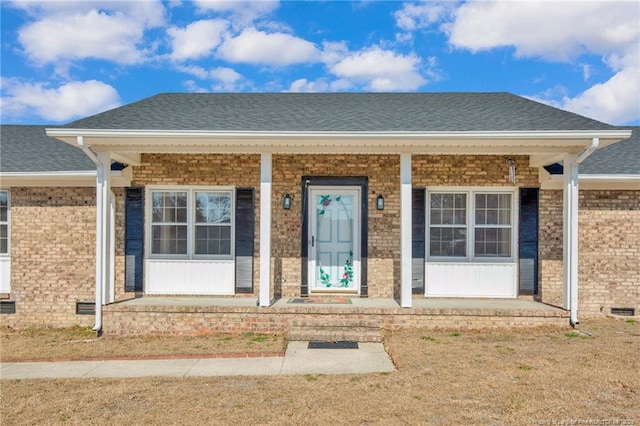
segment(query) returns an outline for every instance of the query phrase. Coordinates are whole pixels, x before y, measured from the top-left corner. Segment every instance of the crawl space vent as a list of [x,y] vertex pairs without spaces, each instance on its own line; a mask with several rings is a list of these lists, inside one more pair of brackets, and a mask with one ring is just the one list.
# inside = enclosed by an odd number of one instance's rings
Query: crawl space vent
[[76,315],[94,315],[95,313],[95,306],[94,302],[77,302],[76,305]]
[[15,301],[10,301],[2,300],[4,301],[0,301],[0,314],[15,314],[16,310],[15,305]]
[[635,308],[620,308],[612,307],[611,309],[611,313],[612,315],[625,316],[635,316]]

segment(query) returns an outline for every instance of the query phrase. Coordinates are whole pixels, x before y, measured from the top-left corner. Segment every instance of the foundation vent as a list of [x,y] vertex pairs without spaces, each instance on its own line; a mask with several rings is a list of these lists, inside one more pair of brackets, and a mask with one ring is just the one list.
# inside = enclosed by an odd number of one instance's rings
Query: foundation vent
[[95,303],[93,302],[76,302],[76,315],[94,315],[95,313]]
[[635,308],[612,307],[611,309],[611,313],[612,315],[625,316],[635,316]]
[[16,310],[15,303],[15,301],[11,301],[4,300],[0,301],[0,314],[15,314]]

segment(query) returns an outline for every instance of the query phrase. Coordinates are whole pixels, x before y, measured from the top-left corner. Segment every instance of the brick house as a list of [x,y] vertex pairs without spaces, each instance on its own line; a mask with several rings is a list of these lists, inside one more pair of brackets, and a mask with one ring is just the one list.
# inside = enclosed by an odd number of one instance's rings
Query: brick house
[[31,324],[67,325],[92,323],[94,317],[81,315],[83,309],[95,307],[95,326],[100,328],[119,303],[137,296],[149,300],[198,296],[201,302],[218,297],[257,301],[251,313],[276,315],[274,300],[323,296],[397,300],[395,313],[415,310],[422,300],[478,299],[500,301],[528,299],[563,308],[574,325],[581,316],[609,314],[613,308],[640,308],[638,255],[640,251],[640,146],[637,129],[615,127],[506,93],[286,94],[245,94],[161,94],[59,127],[2,126],[2,264],[3,324],[19,327]]

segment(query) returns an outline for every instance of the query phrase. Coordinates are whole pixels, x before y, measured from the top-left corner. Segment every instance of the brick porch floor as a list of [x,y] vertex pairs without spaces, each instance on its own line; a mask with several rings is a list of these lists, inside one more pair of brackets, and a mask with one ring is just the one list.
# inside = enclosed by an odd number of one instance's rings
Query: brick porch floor
[[[356,338],[350,330],[357,333],[374,335],[384,329],[393,330],[410,327],[466,329],[498,328],[502,327],[517,328],[547,325],[569,327],[568,311],[529,300],[513,299],[466,299],[414,298],[412,308],[401,308],[394,299],[351,298],[351,304],[291,304],[287,298],[279,299],[270,307],[256,307],[256,298],[242,297],[161,297],[153,296],[133,299],[105,306],[103,312],[103,333],[108,334],[177,334],[198,335],[225,332],[283,333],[289,336],[298,332],[315,329],[331,332],[339,332],[341,338]],[[358,340],[375,340],[372,336]]]

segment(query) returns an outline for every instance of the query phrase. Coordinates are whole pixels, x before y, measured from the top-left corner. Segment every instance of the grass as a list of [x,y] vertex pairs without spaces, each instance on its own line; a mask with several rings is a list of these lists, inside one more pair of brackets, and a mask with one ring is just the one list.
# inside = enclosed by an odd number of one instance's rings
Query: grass
[[[182,378],[25,380],[0,380],[2,425],[43,424],[199,424],[322,425],[345,424],[366,425],[471,424],[520,425],[543,424],[640,424],[640,324],[611,319],[581,322],[580,329],[594,336],[587,339],[566,336],[568,329],[540,328],[527,330],[467,331],[452,338],[453,330],[411,330],[388,334],[385,344],[397,362],[398,370],[389,374],[335,375],[308,374],[299,376]],[[196,344],[213,351],[256,347],[274,341],[255,342],[256,335],[212,336],[208,339],[155,337],[148,338],[160,346],[182,351],[202,351]],[[95,343],[74,342],[95,339],[81,331],[32,330],[31,350],[48,356],[61,348],[76,347],[78,353],[95,353]],[[112,339],[102,349],[115,354],[121,344],[126,351],[147,351],[154,345],[146,340]],[[2,334],[2,357],[17,342],[28,343],[19,333]]]
[[18,331],[2,328],[0,342],[2,350],[0,356],[3,362],[33,360],[72,360],[139,357],[158,357],[188,355],[202,355],[258,353],[283,353],[286,347],[285,336],[246,333],[234,335],[188,336],[177,337],[173,336],[105,336],[97,338],[95,333],[89,328],[74,327],[65,329],[33,328]]

